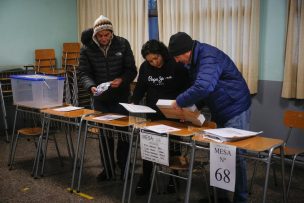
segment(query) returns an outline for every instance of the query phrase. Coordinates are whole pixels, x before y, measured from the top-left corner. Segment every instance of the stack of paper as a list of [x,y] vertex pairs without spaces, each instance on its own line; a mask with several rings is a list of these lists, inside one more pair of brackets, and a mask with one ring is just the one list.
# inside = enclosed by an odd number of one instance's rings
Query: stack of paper
[[204,137],[208,139],[209,138],[216,141],[223,142],[230,141],[234,141],[247,138],[262,133],[262,131],[260,132],[256,132],[244,130],[233,128],[219,128],[215,129],[208,129],[203,131],[204,135]]
[[188,121],[194,124],[195,125],[202,126],[205,120],[205,117],[200,112],[195,105],[193,105],[189,107],[182,108],[182,110],[177,110],[173,108],[172,109],[171,103],[172,105],[173,100],[159,99],[156,105],[164,115],[168,118],[184,120]]
[[121,105],[127,110],[132,113],[155,113],[157,112],[153,109],[147,106],[141,105],[137,105],[125,103],[118,103]]

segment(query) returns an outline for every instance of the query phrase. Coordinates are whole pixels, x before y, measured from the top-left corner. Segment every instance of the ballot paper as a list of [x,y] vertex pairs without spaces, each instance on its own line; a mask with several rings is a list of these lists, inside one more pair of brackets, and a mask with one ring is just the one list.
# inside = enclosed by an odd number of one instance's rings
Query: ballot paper
[[67,107],[62,107],[54,109],[53,108],[54,111],[65,112],[72,111],[84,108],[85,107],[81,107],[69,106],[65,106]]
[[121,105],[127,110],[132,113],[155,113],[157,112],[153,109],[147,106],[142,105],[138,105],[125,103],[118,103]]
[[100,95],[107,90],[108,90],[109,86],[110,88],[111,82],[104,82],[106,83],[102,83],[97,86],[97,92],[93,95],[95,96],[99,96]]
[[243,130],[235,128],[219,128],[215,129],[207,129],[203,131],[203,133],[204,137],[208,139],[209,138],[212,140],[222,142],[230,141],[234,141],[248,138],[256,135],[262,133],[262,131],[258,132]]
[[119,115],[107,114],[109,115],[98,116],[100,117],[96,117],[93,119],[99,120],[103,120],[104,121],[109,120],[113,120],[121,118],[126,117],[125,115]]
[[158,133],[167,133],[175,131],[179,131],[180,130],[179,128],[175,128],[167,125],[159,124],[160,125],[156,125],[145,127],[144,129],[152,131]]

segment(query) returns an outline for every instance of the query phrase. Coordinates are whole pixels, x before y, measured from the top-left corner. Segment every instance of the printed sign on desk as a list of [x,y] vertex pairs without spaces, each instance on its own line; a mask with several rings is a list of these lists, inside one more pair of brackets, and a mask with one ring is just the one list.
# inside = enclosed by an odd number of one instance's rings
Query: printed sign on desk
[[164,165],[169,166],[169,138],[168,134],[160,134],[148,131],[142,129],[140,132],[140,139],[141,155],[142,159],[157,163]]
[[228,145],[210,142],[210,185],[213,186],[234,192],[235,188],[236,164],[236,148],[237,147]]

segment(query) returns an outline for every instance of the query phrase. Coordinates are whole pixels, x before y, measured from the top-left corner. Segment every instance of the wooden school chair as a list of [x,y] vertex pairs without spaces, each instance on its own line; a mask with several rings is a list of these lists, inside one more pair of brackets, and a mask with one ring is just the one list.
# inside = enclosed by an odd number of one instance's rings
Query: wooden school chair
[[[286,193],[287,199],[289,193],[292,180],[295,163],[297,161],[302,161],[304,160],[300,158],[304,156],[304,148],[301,148],[293,147],[289,145],[289,141],[296,138],[295,135],[299,136],[304,133],[304,111],[298,111],[287,110],[284,114],[284,125],[289,129],[287,134],[285,140],[284,139],[285,144],[284,148],[285,160],[291,161],[291,168],[287,189],[287,195]],[[302,130],[302,133],[296,134],[294,132],[299,129]],[[280,154],[280,150],[276,150],[274,154],[279,155]]]
[[91,96],[83,87],[79,80],[79,76],[77,73],[79,64],[80,50],[80,43],[76,42],[70,42],[68,43],[63,43],[62,62],[62,67],[66,72],[66,100],[70,101],[66,103],[70,103],[75,106],[80,106],[89,108],[92,107],[91,104]]
[[66,70],[61,69],[57,69],[56,66],[55,50],[53,49],[36,49],[35,52],[35,73],[45,74],[50,75],[64,75],[65,71]]
[[[25,138],[28,140],[33,140],[37,149],[38,150],[41,146],[43,138],[43,129],[41,125],[41,118],[42,114],[39,111],[39,109],[32,108],[20,106],[17,105],[16,108],[14,122],[13,130],[10,149],[9,158],[9,169],[11,170],[13,167],[17,145],[19,138]],[[17,118],[19,114],[19,119],[23,120],[24,127],[18,129],[16,133],[15,133]],[[55,135],[53,138],[58,156],[62,166],[62,161]],[[37,156],[36,156],[34,161],[32,174],[32,176],[34,172],[34,168],[37,160]]]

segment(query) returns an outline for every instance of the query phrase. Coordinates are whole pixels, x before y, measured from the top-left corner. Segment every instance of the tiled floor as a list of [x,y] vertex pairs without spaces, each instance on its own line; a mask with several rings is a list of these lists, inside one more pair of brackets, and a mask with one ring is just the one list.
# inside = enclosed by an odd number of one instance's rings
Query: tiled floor
[[[0,202],[96,202],[101,202],[108,203],[121,202],[123,183],[117,176],[117,180],[107,181],[101,183],[96,181],[96,177],[101,169],[100,158],[98,152],[98,147],[97,140],[89,139],[87,143],[87,149],[81,189],[81,192],[93,197],[92,201],[78,195],[69,193],[67,189],[70,185],[72,172],[72,163],[67,154],[65,140],[62,136],[58,136],[60,150],[64,158],[64,165],[62,168],[56,156],[54,144],[50,141],[48,149],[45,176],[41,178],[35,179],[30,176],[35,152],[35,147],[32,141],[21,139],[17,147],[15,162],[13,170],[8,170],[7,162],[10,144],[4,142],[4,137],[1,133],[0,140]],[[152,202],[183,202],[184,189],[185,185],[184,182],[180,181],[180,188],[178,193],[174,194],[166,194],[165,186],[168,179],[160,175],[158,179],[159,181],[159,193],[153,193]],[[289,202],[304,202],[304,177],[303,168],[297,167],[295,171],[293,183],[289,198]],[[207,195],[202,176],[196,172],[193,177],[193,183],[191,193],[190,202],[195,203]],[[265,167],[260,163],[258,172],[252,193],[250,197],[250,202],[261,202]],[[267,202],[282,202],[282,195],[280,183],[280,178],[278,178],[278,186],[274,185],[273,176],[271,175],[269,183]],[[140,202],[147,202],[148,196],[136,197],[133,192],[131,202],[139,203]],[[253,161],[248,161],[249,170],[248,175],[252,175]],[[140,166],[137,166],[136,179],[140,170]],[[278,170],[277,176],[281,175]],[[289,171],[289,167],[287,167],[287,174]]]

